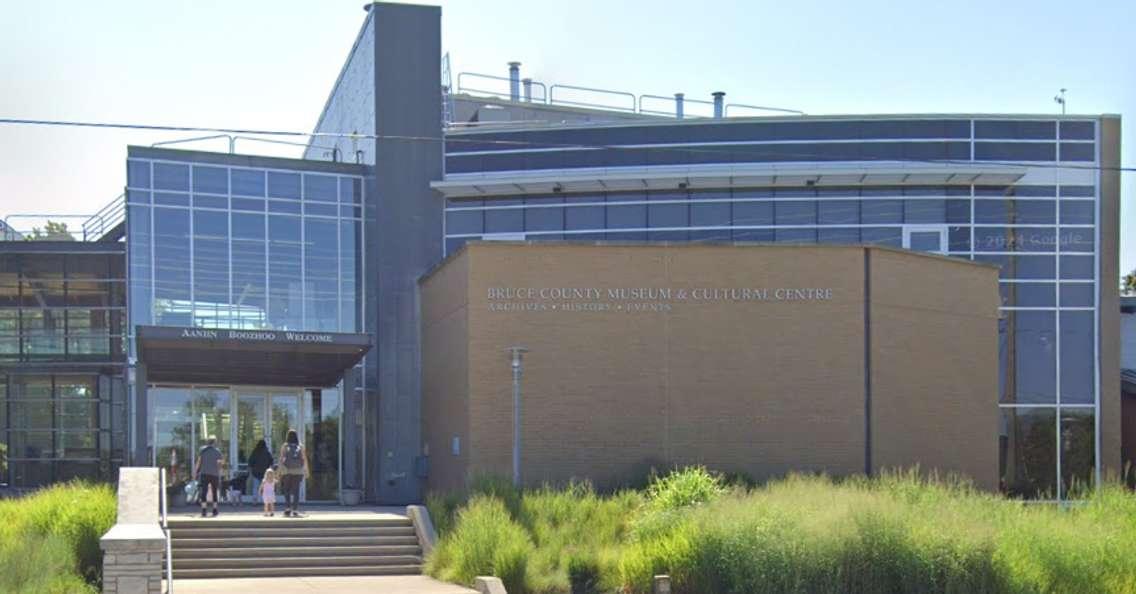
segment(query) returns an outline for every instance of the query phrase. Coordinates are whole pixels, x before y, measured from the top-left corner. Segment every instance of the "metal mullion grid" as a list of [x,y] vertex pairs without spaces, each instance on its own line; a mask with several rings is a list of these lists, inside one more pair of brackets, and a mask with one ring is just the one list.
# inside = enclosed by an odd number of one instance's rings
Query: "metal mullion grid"
[[[1095,288],[1094,337],[1094,437],[1094,459],[1095,481],[1098,486],[1101,482],[1101,472],[1100,397],[1101,385],[1100,362],[1100,312],[1101,298],[1100,269],[1101,213],[1100,196],[1101,178],[1103,171],[1098,169],[1095,192],[1096,206],[1094,221],[1096,225],[1094,247],[1094,272],[1096,284]],[[1095,161],[1098,166],[1101,162],[1100,147],[1100,120],[1096,119],[1094,123],[1094,129]]]
[[228,316],[227,327],[232,328],[234,324],[234,317],[235,302],[233,290],[233,279],[234,267],[232,259],[232,245],[233,239],[232,216],[232,167],[226,167],[227,183],[228,188],[226,216],[227,240],[228,289]]
[[[1065,486],[1063,482],[1062,463],[1062,398],[1061,369],[1062,363],[1061,354],[1062,346],[1060,298],[1061,260],[1061,240],[1060,185],[1060,166],[1054,172],[1057,195],[1054,199],[1055,205],[1055,240],[1054,245],[1055,275],[1058,281],[1054,284],[1055,298],[1055,303],[1058,307],[1054,314],[1055,318],[1055,389],[1057,409],[1055,417],[1056,427],[1056,458],[1057,497],[1059,501],[1065,499]],[[1055,121],[1055,138],[1056,162],[1060,165],[1060,123]]]
[[308,329],[307,318],[307,291],[306,257],[308,248],[306,240],[306,217],[305,213],[306,201],[304,178],[304,173],[299,173],[301,182],[300,186],[301,194],[300,200],[301,206],[299,219],[300,225],[300,245],[301,249],[300,258],[300,285],[301,329]]
[[337,331],[344,331],[343,314],[342,307],[343,275],[341,270],[341,266],[343,254],[342,249],[342,208],[339,193],[342,186],[342,176],[336,176],[336,210],[335,227],[337,244],[335,261],[337,293],[335,306],[336,310]]
[[263,262],[264,268],[264,322],[265,326],[274,329],[273,323],[269,318],[272,304],[269,283],[269,269],[270,263],[269,252],[270,248],[269,225],[270,210],[269,206],[267,188],[267,170],[261,170],[262,179],[265,190],[264,196],[265,204],[264,214],[263,218],[264,222]]

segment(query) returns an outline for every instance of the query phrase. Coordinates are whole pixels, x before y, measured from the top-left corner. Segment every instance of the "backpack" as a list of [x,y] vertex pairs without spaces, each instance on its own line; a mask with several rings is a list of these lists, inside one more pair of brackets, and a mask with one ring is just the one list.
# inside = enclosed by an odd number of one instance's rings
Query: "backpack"
[[286,469],[299,469],[303,467],[303,462],[301,452],[301,447],[297,444],[287,444],[285,447],[283,464]]

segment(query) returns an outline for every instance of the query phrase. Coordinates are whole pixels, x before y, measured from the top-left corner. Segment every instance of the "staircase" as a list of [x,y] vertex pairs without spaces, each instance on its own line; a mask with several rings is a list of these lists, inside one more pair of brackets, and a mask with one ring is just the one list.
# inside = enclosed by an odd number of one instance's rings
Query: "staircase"
[[218,519],[170,519],[174,579],[254,577],[378,575],[421,574],[422,554],[413,524],[409,518],[357,517],[349,519],[285,518],[223,517]]

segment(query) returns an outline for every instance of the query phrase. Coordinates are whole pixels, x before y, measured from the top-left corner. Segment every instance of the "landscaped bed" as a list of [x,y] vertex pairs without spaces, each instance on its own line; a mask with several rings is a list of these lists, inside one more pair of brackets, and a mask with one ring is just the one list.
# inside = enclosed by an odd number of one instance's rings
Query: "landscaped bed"
[[0,593],[67,593],[98,592],[101,579],[101,552],[98,539],[114,524],[116,513],[115,495],[109,486],[75,482],[44,489],[24,498],[0,500]]
[[834,480],[815,476],[793,476],[758,487],[729,486],[703,469],[692,468],[655,480],[648,489],[601,496],[585,485],[517,492],[501,481],[478,480],[467,495],[432,496],[427,501],[441,538],[426,566],[431,576],[468,585],[477,574],[501,576],[510,594],[558,592],[650,592],[653,574],[670,574],[675,592],[704,593],[1041,593],[1136,593],[1136,499],[1120,485],[1107,485],[1070,506],[1015,501],[956,482],[923,480],[914,472],[869,479]]

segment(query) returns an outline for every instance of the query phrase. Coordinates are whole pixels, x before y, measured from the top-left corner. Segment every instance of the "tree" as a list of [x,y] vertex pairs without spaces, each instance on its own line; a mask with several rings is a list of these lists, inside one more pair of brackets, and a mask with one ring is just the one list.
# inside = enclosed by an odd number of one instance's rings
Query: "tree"
[[1124,275],[1121,280],[1121,294],[1130,295],[1136,294],[1136,268],[1134,270]]
[[58,222],[48,220],[43,229],[35,227],[30,234],[25,237],[25,239],[35,241],[75,241],[76,239],[68,229],[66,223]]

